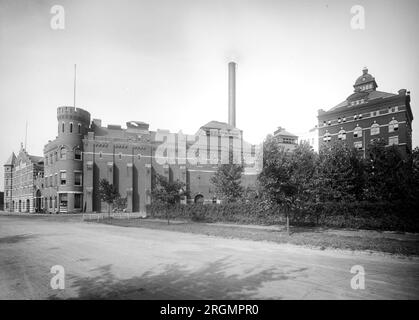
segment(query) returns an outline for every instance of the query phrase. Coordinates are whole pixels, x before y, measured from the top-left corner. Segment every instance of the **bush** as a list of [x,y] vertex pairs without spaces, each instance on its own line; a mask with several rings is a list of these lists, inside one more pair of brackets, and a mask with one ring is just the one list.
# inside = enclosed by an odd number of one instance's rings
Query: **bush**
[[[417,204],[399,202],[349,202],[304,203],[301,207],[290,212],[290,223],[294,226],[318,226],[336,228],[366,229],[411,232],[419,232],[419,212]],[[200,204],[180,205],[152,204],[147,207],[148,216],[155,218],[166,219],[168,213],[173,220],[190,220],[198,222],[222,222],[242,224],[267,225],[285,224],[285,213],[281,205],[274,205],[261,201],[254,201],[249,203]]]

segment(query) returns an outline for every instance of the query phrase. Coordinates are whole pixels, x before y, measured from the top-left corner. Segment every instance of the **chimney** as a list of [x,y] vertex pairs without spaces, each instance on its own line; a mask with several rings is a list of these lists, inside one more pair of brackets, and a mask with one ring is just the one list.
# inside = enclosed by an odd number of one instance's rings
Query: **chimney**
[[234,62],[229,62],[228,66],[229,74],[229,92],[228,97],[229,97],[228,118],[228,122],[230,126],[236,127],[236,74],[237,64]]

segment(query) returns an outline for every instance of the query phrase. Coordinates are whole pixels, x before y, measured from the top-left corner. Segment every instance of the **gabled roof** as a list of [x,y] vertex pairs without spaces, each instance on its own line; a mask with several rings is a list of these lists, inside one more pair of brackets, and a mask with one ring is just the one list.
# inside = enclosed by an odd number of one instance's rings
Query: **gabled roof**
[[298,138],[298,136],[287,131],[284,128],[280,127],[274,132],[274,136],[282,136],[293,137]]
[[14,165],[16,160],[16,157],[13,151],[12,153],[4,165]]
[[213,121],[215,120],[209,122],[200,128],[205,129],[217,129],[232,130],[237,129],[233,126],[228,124],[228,123],[216,121]]

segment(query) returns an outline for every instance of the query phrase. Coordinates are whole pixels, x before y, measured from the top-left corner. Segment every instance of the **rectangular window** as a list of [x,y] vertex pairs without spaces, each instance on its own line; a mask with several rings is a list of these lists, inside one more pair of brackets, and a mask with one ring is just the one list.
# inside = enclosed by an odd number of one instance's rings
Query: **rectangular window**
[[354,142],[354,147],[359,150],[363,148],[362,141],[358,141]]
[[60,183],[61,185],[65,185],[66,183],[66,171],[61,171],[60,174]]
[[346,140],[346,133],[339,133],[338,136],[338,140]]
[[81,160],[82,158],[82,153],[80,149],[78,148],[76,148],[74,152],[74,156],[75,160]]
[[398,123],[390,123],[389,126],[389,131],[390,133],[398,130]]
[[75,172],[74,175],[74,185],[77,186],[81,186],[82,184],[82,173],[80,172]]
[[399,144],[398,137],[399,136],[391,136],[393,137],[389,137],[389,145],[397,145]]
[[58,185],[58,175],[56,172],[55,177],[55,182],[54,182],[57,187]]
[[82,207],[82,194],[75,194],[74,197],[74,208],[77,209],[81,209]]
[[378,135],[380,133],[380,129],[379,126],[374,126],[372,127],[371,128],[371,135]]

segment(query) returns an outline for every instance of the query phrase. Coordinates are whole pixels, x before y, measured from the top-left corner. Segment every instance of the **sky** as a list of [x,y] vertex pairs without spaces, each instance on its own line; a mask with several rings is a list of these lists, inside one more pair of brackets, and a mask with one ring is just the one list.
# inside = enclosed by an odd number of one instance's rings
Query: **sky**
[[[302,134],[317,124],[317,109],[330,109],[352,93],[355,80],[366,65],[378,84],[378,90],[395,93],[403,87],[411,91],[411,104],[414,117],[419,114],[419,41],[419,0],[335,1],[311,0],[302,1],[246,0],[52,0],[0,0],[0,162],[4,163],[12,152],[18,152],[25,139],[25,127],[28,122],[27,150],[30,154],[42,156],[45,143],[57,136],[56,107],[73,105],[74,64],[77,64],[76,106],[88,110],[93,118],[102,119],[102,124],[121,124],[134,120],[148,122],[151,130],[168,129],[173,132],[193,134],[203,125],[212,120],[228,122],[228,61],[235,61],[238,65],[237,73],[236,124],[244,133],[245,141],[258,144],[279,125],[296,134]],[[365,11],[365,29],[351,29],[351,7],[361,5]],[[55,15],[50,9],[59,4],[64,10],[64,29],[53,29],[50,24]],[[413,120],[413,146],[419,145],[419,132]],[[3,190],[3,170],[0,170],[0,190]]]

